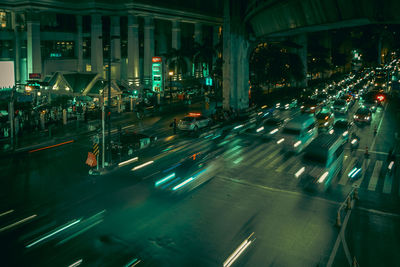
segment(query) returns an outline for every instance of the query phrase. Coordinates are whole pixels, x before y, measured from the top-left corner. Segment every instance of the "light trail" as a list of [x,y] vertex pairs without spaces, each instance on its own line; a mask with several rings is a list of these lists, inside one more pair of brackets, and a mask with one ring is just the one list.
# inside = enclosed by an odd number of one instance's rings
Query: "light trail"
[[63,142],[58,144],[53,145],[40,148],[29,151],[29,153],[31,153],[47,149],[60,146],[63,145],[74,142],[74,140],[70,140],[70,141]]
[[35,214],[33,215],[32,215],[21,220],[9,225],[2,228],[0,228],[0,233],[6,230],[11,229],[11,228],[23,223],[32,219],[36,217],[37,215]]
[[68,266],[69,267],[75,267],[80,265],[83,261],[81,258],[80,260],[79,260]]
[[295,175],[297,179],[305,170],[305,167],[303,167],[297,171]]
[[48,234],[41,238],[27,245],[26,244],[26,248],[29,248],[49,238],[66,229],[80,222],[82,220],[80,219],[76,220],[75,220],[68,224],[56,230],[49,234]]
[[223,264],[223,267],[228,267],[232,265],[237,259],[247,248],[253,241],[249,239],[254,235],[254,231],[250,236],[243,241],[239,246],[228,258]]
[[11,213],[15,211],[11,209],[11,210],[1,213],[0,216],[1,218],[3,216]]
[[153,163],[154,163],[154,161],[150,161],[145,163],[144,163],[133,168],[132,167],[132,171],[134,171],[138,169],[142,168]]
[[134,162],[138,161],[138,157],[134,157],[134,158],[127,160],[118,164],[119,167],[124,166],[132,162]]

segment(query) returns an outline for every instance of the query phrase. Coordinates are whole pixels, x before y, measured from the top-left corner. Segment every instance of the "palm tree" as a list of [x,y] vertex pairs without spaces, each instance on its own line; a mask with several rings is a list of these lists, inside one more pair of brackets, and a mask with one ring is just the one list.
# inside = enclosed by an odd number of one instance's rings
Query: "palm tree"
[[171,48],[167,53],[163,55],[166,59],[166,63],[168,67],[169,70],[173,70],[175,75],[183,74],[187,72],[187,65],[185,59],[185,58],[187,54],[184,49],[179,49]]

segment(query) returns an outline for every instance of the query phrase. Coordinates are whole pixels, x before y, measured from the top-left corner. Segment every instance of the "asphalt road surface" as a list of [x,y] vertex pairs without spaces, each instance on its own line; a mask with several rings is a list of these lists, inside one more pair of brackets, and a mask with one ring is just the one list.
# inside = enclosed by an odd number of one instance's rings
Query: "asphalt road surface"
[[[400,175],[397,167],[392,174],[388,172],[387,153],[395,142],[394,133],[400,130],[399,103],[389,101],[374,114],[371,125],[354,126],[361,139],[359,149],[353,152],[346,143],[343,169],[339,176],[334,179],[326,190],[309,190],[295,174],[302,166],[301,155],[294,155],[283,152],[275,141],[244,133],[228,138],[211,138],[188,136],[173,136],[169,124],[172,118],[154,118],[131,128],[160,136],[157,146],[138,152],[138,161],[132,162],[101,176],[90,176],[84,162],[92,144],[87,136],[67,145],[32,153],[24,153],[9,159],[2,166],[3,176],[1,184],[0,236],[2,243],[2,262],[7,266],[35,265],[42,266],[142,266],[324,266],[344,266],[355,257],[360,266],[400,266],[396,254],[400,249],[399,221]],[[155,184],[176,166],[190,161],[192,155],[204,155],[212,151],[213,158],[197,165],[195,157],[193,164],[205,172],[189,173],[179,178],[178,185],[169,190]],[[345,227],[346,252],[342,244],[335,249],[340,230],[336,225],[338,208],[356,184],[359,188],[359,199],[354,205]],[[363,166],[358,179],[351,179],[348,175],[356,162]],[[300,110],[281,111],[279,116],[290,117]],[[357,107],[357,102],[349,112],[351,118]],[[369,156],[365,157],[365,147],[369,149]],[[375,125],[379,131],[374,135]]]

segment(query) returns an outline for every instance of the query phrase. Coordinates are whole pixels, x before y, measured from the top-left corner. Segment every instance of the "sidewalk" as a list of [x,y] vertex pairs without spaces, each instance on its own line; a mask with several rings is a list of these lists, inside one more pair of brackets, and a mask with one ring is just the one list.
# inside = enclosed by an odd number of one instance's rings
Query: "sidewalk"
[[[24,133],[24,136],[20,136],[16,138],[16,144],[14,150],[10,145],[10,139],[4,141],[0,143],[0,156],[3,156],[28,151],[41,147],[48,146],[71,140],[74,140],[82,136],[98,131],[101,127],[101,120],[94,120],[86,122],[73,120],[74,121],[68,121],[66,125],[55,126],[50,129],[49,128],[35,133]],[[193,109],[200,110],[203,104],[201,101],[190,105],[180,102],[174,102],[172,103],[161,106],[159,110],[147,115],[141,120],[138,119],[135,112],[113,113],[111,117],[112,128],[118,128],[119,125],[123,126],[124,125],[140,121],[144,122],[155,116],[171,115],[181,113]]]

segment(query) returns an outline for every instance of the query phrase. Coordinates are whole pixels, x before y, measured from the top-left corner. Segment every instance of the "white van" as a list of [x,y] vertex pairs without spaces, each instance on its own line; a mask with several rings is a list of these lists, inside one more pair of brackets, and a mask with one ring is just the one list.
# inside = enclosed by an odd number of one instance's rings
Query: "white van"
[[295,175],[298,176],[302,176],[303,183],[304,183],[310,187],[327,189],[334,178],[339,174],[343,167],[344,149],[341,135],[333,134],[321,134],[314,140],[311,143],[305,150],[302,161],[304,165]]
[[277,144],[282,145],[283,150],[292,151],[298,153],[308,146],[312,140],[316,138],[318,134],[318,130],[315,117],[309,114],[302,114],[297,116],[296,116],[287,123],[284,127],[277,139]]

